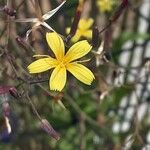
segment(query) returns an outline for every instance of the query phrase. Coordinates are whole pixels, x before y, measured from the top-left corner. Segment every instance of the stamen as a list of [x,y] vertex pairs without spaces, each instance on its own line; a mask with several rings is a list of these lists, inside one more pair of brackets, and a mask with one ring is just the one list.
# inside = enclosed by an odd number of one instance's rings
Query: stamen
[[51,56],[47,55],[43,55],[37,54],[39,55],[33,55],[33,57],[44,57],[49,58]]
[[85,59],[87,60],[75,61],[78,63],[82,63],[90,61],[92,59]]

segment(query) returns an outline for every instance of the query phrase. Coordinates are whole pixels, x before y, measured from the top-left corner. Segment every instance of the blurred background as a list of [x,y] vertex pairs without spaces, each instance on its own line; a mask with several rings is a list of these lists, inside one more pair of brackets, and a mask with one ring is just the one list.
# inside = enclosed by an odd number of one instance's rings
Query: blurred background
[[[27,70],[27,66],[36,59],[32,57],[35,54],[49,54],[48,47],[45,37],[45,33],[49,31],[46,27],[42,26],[35,27],[33,20],[27,22],[26,18],[36,18],[55,8],[61,4],[62,0],[0,0],[0,150],[82,150],[131,150],[150,150],[150,59],[150,0],[130,0],[128,4],[126,0],[87,0],[83,1],[73,0],[68,0],[59,10],[56,14],[45,22],[50,26],[64,38],[67,36],[66,29],[72,26],[72,22],[75,16],[77,8],[82,4],[81,15],[81,19],[93,18],[94,22],[90,29],[94,29],[96,37],[81,37],[81,39],[87,39],[90,43],[94,45],[91,53],[85,57],[90,60],[85,64],[91,69],[95,76],[95,80],[90,87],[79,82],[69,74],[67,84],[63,92],[59,93],[50,91],[48,83],[50,72],[45,72],[41,74],[30,75]],[[41,127],[41,118],[46,119],[55,130],[60,134],[60,139],[56,140],[56,135],[52,136],[53,130],[49,131]],[[74,44],[72,40],[65,44],[67,48]],[[115,15],[120,17],[110,23],[109,20],[113,20]],[[99,31],[105,28],[102,32]]]

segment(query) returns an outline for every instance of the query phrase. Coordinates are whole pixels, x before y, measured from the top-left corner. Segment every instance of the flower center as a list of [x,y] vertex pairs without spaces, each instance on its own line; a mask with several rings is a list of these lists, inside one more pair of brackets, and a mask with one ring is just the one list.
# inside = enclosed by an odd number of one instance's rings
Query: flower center
[[81,36],[82,35],[85,33],[86,29],[80,29]]
[[61,68],[63,68],[67,65],[66,64],[62,59],[60,62],[59,60],[59,64]]

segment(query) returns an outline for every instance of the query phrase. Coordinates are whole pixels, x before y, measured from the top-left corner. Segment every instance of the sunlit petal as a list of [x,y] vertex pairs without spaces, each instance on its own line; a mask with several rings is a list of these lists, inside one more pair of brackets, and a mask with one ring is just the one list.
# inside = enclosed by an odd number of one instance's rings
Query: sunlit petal
[[103,12],[108,12],[112,10],[113,6],[113,1],[105,0],[99,0],[97,3],[98,6],[100,11]]
[[64,56],[65,51],[64,44],[63,40],[62,39],[56,32],[51,32],[53,33],[46,33],[46,39],[49,46],[51,48],[55,55],[58,60],[61,60]]
[[51,91],[52,90],[61,91],[64,87],[66,83],[66,68],[65,67],[61,67],[60,65],[58,66],[54,69],[50,78],[50,83],[49,83]]
[[66,62],[70,62],[79,58],[83,57],[85,55],[91,50],[92,46],[85,40],[81,41],[80,41],[75,44],[70,48],[66,54],[65,59]]
[[71,41],[75,43],[75,42],[79,41],[80,37],[81,37],[81,33],[77,30],[76,34],[72,37]]
[[79,29],[85,30],[89,29],[92,25],[94,21],[91,17],[90,19],[81,19],[79,23]]
[[[80,31],[78,29],[75,34],[71,39],[72,42],[74,43],[78,41],[80,39],[81,35]],[[66,33],[69,34],[70,33],[70,29],[72,28],[66,28]]]
[[83,36],[87,38],[92,38],[92,30],[88,30],[84,32],[83,31]]
[[66,33],[69,34],[71,29],[72,28],[68,27],[66,29]]
[[76,63],[69,63],[67,66],[67,70],[72,74],[79,80],[84,83],[88,85],[91,85],[92,82],[95,77],[94,76],[92,72],[86,67],[80,64]]
[[29,71],[29,73],[38,73],[46,71],[54,67],[56,67],[57,63],[58,64],[56,59],[50,58],[51,57],[47,58],[44,58],[37,60],[32,63],[27,67]]

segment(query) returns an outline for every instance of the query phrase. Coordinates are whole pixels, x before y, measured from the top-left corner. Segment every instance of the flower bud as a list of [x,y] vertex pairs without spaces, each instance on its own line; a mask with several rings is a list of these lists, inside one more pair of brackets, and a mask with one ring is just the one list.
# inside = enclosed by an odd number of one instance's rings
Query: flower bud
[[42,119],[40,123],[40,125],[41,129],[42,129],[46,132],[52,137],[57,140],[59,140],[60,136],[59,133],[57,133],[46,119]]
[[12,16],[16,16],[16,10],[12,9],[14,8],[9,8],[6,4],[6,6],[4,6],[3,11],[8,15],[12,17]]

